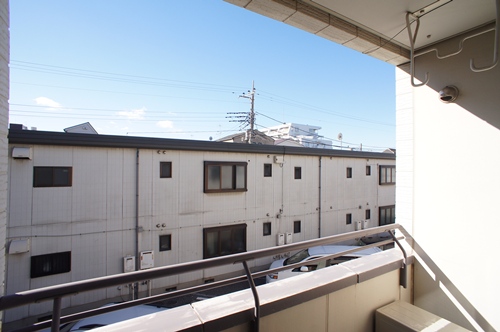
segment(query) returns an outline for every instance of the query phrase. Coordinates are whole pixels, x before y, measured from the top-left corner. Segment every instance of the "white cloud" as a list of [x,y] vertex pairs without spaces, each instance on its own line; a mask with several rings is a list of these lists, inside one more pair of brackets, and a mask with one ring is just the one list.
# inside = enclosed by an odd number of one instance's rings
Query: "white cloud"
[[63,106],[59,103],[49,98],[45,97],[38,97],[34,99],[37,105],[44,106],[46,106],[50,108],[55,108],[59,109]]
[[156,123],[157,126],[163,128],[170,129],[174,128],[174,125],[172,121],[167,120],[163,120]]
[[144,117],[146,109],[145,107],[142,108],[129,111],[122,111],[117,113],[117,114],[126,118],[130,120],[140,120],[144,119]]

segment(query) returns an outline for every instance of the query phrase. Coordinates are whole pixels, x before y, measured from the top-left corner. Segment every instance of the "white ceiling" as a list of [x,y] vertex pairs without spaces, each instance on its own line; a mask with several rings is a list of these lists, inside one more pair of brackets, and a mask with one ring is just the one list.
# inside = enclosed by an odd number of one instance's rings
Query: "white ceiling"
[[[405,17],[407,12],[415,12],[428,5],[437,2],[436,0],[308,0],[310,4],[342,18],[354,24],[389,40],[394,37],[393,42],[405,47],[410,48],[408,33],[406,29]],[[420,26],[415,46],[417,49],[472,29],[495,21],[495,0],[437,0],[445,4],[420,18]],[[414,30],[415,23],[412,27]]]

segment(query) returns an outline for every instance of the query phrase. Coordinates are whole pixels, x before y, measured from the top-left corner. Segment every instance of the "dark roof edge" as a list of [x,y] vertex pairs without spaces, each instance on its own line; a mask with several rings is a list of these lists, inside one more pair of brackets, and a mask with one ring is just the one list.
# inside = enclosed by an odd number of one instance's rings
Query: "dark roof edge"
[[8,136],[9,144],[49,145],[62,146],[100,147],[153,149],[170,150],[206,151],[275,154],[348,157],[355,158],[373,158],[394,160],[396,156],[390,153],[354,151],[322,149],[298,147],[236,143],[174,139],[143,137],[86,134],[57,132],[22,130],[16,130],[10,129]]

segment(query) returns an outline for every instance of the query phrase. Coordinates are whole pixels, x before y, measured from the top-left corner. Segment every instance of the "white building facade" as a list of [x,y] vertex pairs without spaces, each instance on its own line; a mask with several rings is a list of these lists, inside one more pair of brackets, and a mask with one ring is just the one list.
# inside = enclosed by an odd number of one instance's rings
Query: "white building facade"
[[[395,200],[395,156],[391,154],[225,143],[16,130],[11,127],[9,138],[9,203],[7,272],[7,294],[20,291],[145,268],[163,266],[316,238],[394,222]],[[210,281],[239,272],[240,266],[225,269],[207,270],[156,280],[151,284],[139,285],[139,291],[162,292],[168,288]],[[119,289],[76,295],[63,306],[76,307],[84,304],[129,298],[133,290],[125,285]],[[41,304],[6,312],[6,321],[46,314],[51,306]],[[272,258],[255,261],[253,268],[267,267]]]

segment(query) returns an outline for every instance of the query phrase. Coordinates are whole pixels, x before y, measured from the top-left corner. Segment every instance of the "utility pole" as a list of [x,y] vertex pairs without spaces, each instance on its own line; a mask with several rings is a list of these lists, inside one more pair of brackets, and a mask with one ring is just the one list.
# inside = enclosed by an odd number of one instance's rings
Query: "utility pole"
[[248,90],[247,94],[243,93],[238,97],[250,99],[251,103],[250,112],[228,112],[229,116],[226,116],[226,118],[231,118],[230,122],[238,122],[244,124],[240,129],[246,127],[249,123],[250,128],[247,132],[246,138],[245,140],[248,144],[252,144],[254,140],[255,136],[254,130],[255,124],[255,113],[254,109],[255,91],[254,83],[252,80],[252,90]]
[[252,89],[246,96],[245,93],[244,93],[238,97],[246,98],[250,99],[251,103],[250,113],[249,114],[249,118],[250,130],[248,135],[247,136],[247,143],[252,144],[255,136],[254,133],[255,117],[254,104],[255,96],[255,92],[254,81],[252,81]]

